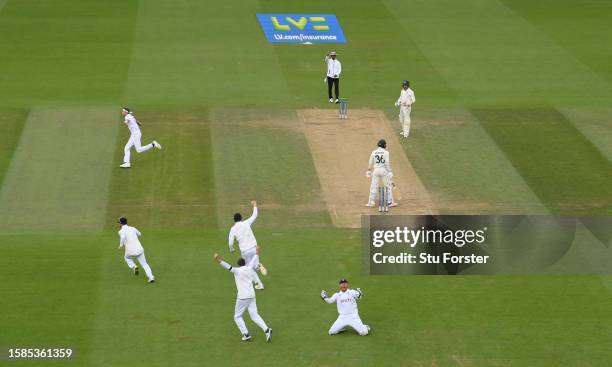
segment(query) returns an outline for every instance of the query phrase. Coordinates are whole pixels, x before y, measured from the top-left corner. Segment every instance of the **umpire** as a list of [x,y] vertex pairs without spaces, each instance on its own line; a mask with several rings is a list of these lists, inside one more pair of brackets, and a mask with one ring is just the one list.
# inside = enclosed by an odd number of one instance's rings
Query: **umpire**
[[327,67],[327,72],[326,79],[328,87],[328,92],[329,102],[333,104],[334,100],[332,93],[332,86],[335,86],[334,91],[335,93],[335,103],[339,103],[339,79],[341,72],[341,64],[339,60],[337,60],[336,52],[332,51],[326,55],[325,60]]

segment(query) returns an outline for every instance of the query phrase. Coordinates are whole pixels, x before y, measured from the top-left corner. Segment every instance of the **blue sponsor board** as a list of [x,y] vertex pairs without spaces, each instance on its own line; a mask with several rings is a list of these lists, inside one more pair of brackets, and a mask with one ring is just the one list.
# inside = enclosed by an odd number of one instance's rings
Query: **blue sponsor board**
[[345,43],[346,41],[343,31],[335,15],[333,14],[257,14],[258,19],[269,42],[292,42],[302,43],[306,42]]

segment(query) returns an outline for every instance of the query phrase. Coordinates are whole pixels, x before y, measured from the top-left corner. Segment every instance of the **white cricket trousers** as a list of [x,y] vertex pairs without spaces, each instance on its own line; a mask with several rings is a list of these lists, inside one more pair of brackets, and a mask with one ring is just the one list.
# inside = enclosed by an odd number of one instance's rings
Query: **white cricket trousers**
[[247,299],[236,299],[234,318],[235,322],[239,329],[242,334],[247,334],[249,333],[243,318],[244,310],[248,310],[251,320],[261,328],[264,332],[267,331],[268,327],[266,323],[258,313],[256,302],[256,298],[251,298]]
[[337,334],[342,331],[346,330],[347,327],[351,327],[361,335],[364,336],[368,334],[369,332],[368,328],[364,325],[360,318],[358,314],[353,314],[349,315],[339,315],[338,319],[335,321],[329,330],[329,334],[332,335]]
[[[252,248],[246,250],[240,253],[242,257],[245,261],[248,265],[253,258],[253,257],[257,256],[256,251],[256,247],[252,247]],[[254,279],[255,283],[263,284],[260,279],[257,273],[257,271],[254,271]],[[256,269],[259,264],[259,256],[253,265]]]
[[[380,167],[373,170],[370,190],[369,203],[376,203],[377,196],[380,183],[382,180],[382,184],[387,187],[390,187],[390,181],[389,176],[387,171],[385,167]],[[391,199],[391,194],[390,197]]]
[[137,153],[141,153],[149,150],[153,148],[153,146],[151,143],[145,146],[141,146],[141,133],[132,133],[129,139],[124,148],[124,160],[123,158],[124,163],[130,163],[131,148],[134,146]]
[[139,255],[135,256],[131,256],[125,255],[125,260],[130,269],[132,269],[137,266],[136,265],[132,258],[132,257],[136,257],[141,266],[145,272],[145,273],[149,280],[154,279],[154,277],[151,269],[146,260],[144,252]]
[[409,136],[410,130],[411,120],[410,116],[411,112],[411,106],[401,106],[400,109],[399,119],[401,127],[402,127],[402,135],[406,137]]

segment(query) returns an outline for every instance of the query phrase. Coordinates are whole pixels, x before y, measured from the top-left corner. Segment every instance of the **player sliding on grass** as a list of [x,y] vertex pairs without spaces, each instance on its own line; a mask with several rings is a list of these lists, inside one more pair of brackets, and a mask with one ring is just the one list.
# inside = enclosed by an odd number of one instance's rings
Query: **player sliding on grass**
[[353,290],[348,288],[348,281],[342,278],[339,282],[339,287],[340,291],[328,297],[326,290],[321,290],[321,297],[327,304],[336,303],[339,316],[329,330],[329,334],[332,335],[340,333],[350,327],[357,331],[362,336],[368,335],[370,331],[370,327],[362,322],[358,313],[357,300],[362,298],[362,293],[360,288]]
[[138,237],[142,235],[136,228],[127,225],[127,220],[125,217],[121,217],[118,222],[121,226],[118,233],[120,238],[119,250],[123,247],[125,248],[125,254],[124,258],[129,268],[133,270],[134,275],[139,275],[139,269],[131,257],[136,257],[138,261],[144,270],[148,278],[148,283],[154,283],[155,279],[151,269],[146,260],[143,248]]
[[153,142],[145,146],[141,146],[141,137],[140,124],[135,118],[132,112],[125,106],[122,110],[122,115],[124,118],[124,122],[130,131],[131,134],[129,139],[125,146],[124,151],[124,157],[123,161],[124,163],[119,166],[122,168],[130,168],[131,166],[130,160],[131,150],[132,146],[134,146],[137,153],[141,153],[149,150],[153,148],[162,149],[162,147],[157,141],[153,140]]
[[234,320],[243,336],[242,341],[248,341],[252,338],[247,328],[243,318],[244,310],[248,310],[250,317],[264,332],[266,336],[266,340],[270,343],[272,336],[272,331],[258,313],[256,302],[256,298],[255,291],[253,287],[254,278],[256,275],[255,269],[258,262],[259,254],[259,248],[257,245],[254,255],[251,260],[247,263],[243,257],[238,260],[238,267],[234,267],[225,262],[216,252],[213,257],[222,267],[233,273],[237,290],[237,298],[235,306]]
[[[257,217],[258,213],[257,205],[257,201],[251,201],[251,205],[253,206],[253,214],[247,219],[243,221],[241,213],[234,213],[234,220],[235,224],[232,227],[229,234],[229,249],[232,254],[235,251],[234,246],[234,240],[238,241],[241,254],[248,264],[255,257],[256,253],[257,242],[253,233],[251,226]],[[255,289],[260,290],[265,288],[259,277],[255,272],[253,279],[255,283]],[[255,269],[260,271],[262,275],[267,275],[267,270],[259,261],[258,256],[255,265]]]

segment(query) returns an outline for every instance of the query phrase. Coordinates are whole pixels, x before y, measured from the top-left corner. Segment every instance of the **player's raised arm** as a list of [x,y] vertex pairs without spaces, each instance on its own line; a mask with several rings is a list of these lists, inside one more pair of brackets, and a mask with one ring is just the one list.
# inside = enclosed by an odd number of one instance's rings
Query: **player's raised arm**
[[220,266],[231,272],[234,272],[234,268],[231,265],[224,261],[223,260],[218,254],[219,253],[215,253],[213,256],[214,260],[217,261]]
[[251,216],[244,222],[247,222],[249,225],[250,227],[257,217],[258,213],[257,204],[258,203],[254,200],[250,202],[253,207],[253,212]]
[[235,232],[233,226],[229,233],[228,243],[229,245],[229,250],[232,254],[235,251],[234,246],[234,242],[236,237]]
[[335,294],[330,297],[328,297],[327,292],[324,290],[322,290],[320,295],[323,301],[324,301],[329,304],[336,302],[337,296],[337,294]]

